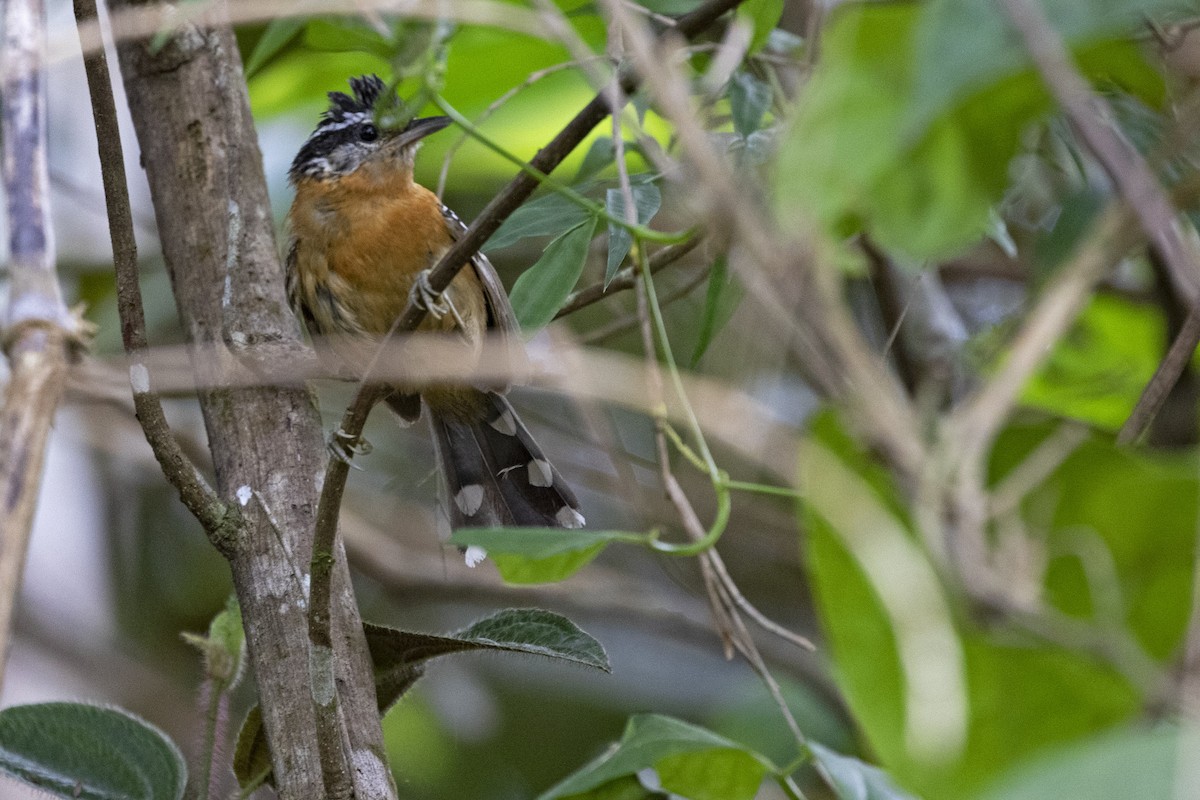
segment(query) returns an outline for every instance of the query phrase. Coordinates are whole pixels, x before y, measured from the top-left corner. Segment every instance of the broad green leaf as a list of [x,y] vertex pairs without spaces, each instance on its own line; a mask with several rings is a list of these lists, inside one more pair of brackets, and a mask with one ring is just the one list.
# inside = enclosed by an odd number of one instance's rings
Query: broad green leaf
[[[625,228],[608,222],[608,250],[605,277],[605,287],[612,280],[632,246],[632,234]],[[643,226],[650,221],[658,211],[661,205],[661,192],[655,184],[648,182],[631,182],[630,189],[636,209],[637,222]],[[609,188],[606,194],[606,209],[609,214],[618,219],[625,219],[626,212],[624,192],[619,188]]]
[[638,534],[615,531],[597,531],[551,528],[465,528],[454,531],[450,543],[465,547],[473,545],[483,547],[496,564],[501,576],[506,582],[519,584],[553,582],[565,579],[595,558],[612,541],[643,541],[644,537]]
[[772,102],[772,91],[771,86],[751,73],[743,70],[738,70],[733,74],[728,87],[728,96],[735,130],[743,137],[748,137],[760,128],[763,117]]
[[[933,768],[955,761],[967,742],[968,707],[965,654],[938,576],[913,535],[906,518],[893,512],[895,497],[881,497],[880,488],[858,473],[864,460],[827,421],[814,426],[814,433],[801,447],[800,467],[817,581],[844,580],[821,574],[830,563],[822,560],[825,546],[851,559],[857,579],[866,581],[865,591],[872,599],[870,611],[862,609],[851,623],[858,627],[871,620],[874,635],[884,638],[871,650],[871,665],[860,665],[874,672],[886,669],[890,679],[865,686],[871,693],[884,692],[878,699],[900,715],[887,720],[890,735],[899,737],[893,744],[911,762]],[[827,616],[827,624],[834,627],[846,624],[839,614],[850,612],[847,605]],[[863,654],[842,653],[855,663]],[[844,591],[846,587],[825,586],[832,593]]]
[[489,252],[507,247],[524,238],[543,236],[560,236],[586,222],[592,216],[587,209],[557,193],[550,193],[524,204],[513,213],[487,241],[483,249]]
[[659,759],[654,766],[662,787],[671,793],[695,800],[752,800],[757,794],[766,772],[763,762],[757,755],[740,748],[726,748],[671,755]]
[[1164,725],[1155,729],[1126,729],[1104,734],[1051,754],[1043,755],[1015,769],[992,789],[982,795],[981,800],[1059,800],[1066,796],[1091,800],[1128,800],[1132,798],[1171,798],[1187,796],[1177,780],[1195,780],[1194,756],[1200,746],[1193,733],[1181,732],[1172,726]]
[[523,330],[530,332],[545,326],[550,322],[574,287],[582,273],[597,221],[590,217],[582,223],[564,233],[549,244],[537,262],[520,275],[513,287],[510,296],[515,314]]
[[[1002,78],[1027,69],[1029,65],[1028,52],[1014,30],[1001,5],[989,0],[933,0],[925,5],[915,35],[916,77],[907,130],[921,131],[941,114]],[[1105,39],[1120,39],[1145,26],[1145,16],[1175,10],[1196,10],[1197,4],[1188,0],[1042,0],[1039,4],[1059,35],[1072,47],[1079,47]],[[1117,72],[1105,70],[1106,78],[1120,80],[1125,65]]]
[[[752,800],[763,777],[774,768],[765,758],[732,741],[707,730],[676,719],[659,715],[647,714],[631,718],[618,744],[540,796],[537,800],[556,800],[581,795],[585,797],[601,796],[586,793],[649,768],[655,769],[664,788],[674,793],[703,800]],[[725,794],[711,794],[709,790],[730,792]],[[694,755],[697,760],[685,759]]]
[[56,702],[12,707],[0,711],[0,772],[62,798],[89,800],[177,800],[183,796],[187,770],[178,748],[161,731],[126,711],[77,703]]
[[251,78],[285,48],[295,40],[307,23],[306,19],[299,17],[283,17],[271,21],[259,38],[246,64],[245,71],[247,79]]
[[[913,110],[926,80],[954,83],[933,42],[919,40],[932,7],[912,2],[847,4],[834,11],[822,37],[822,59],[800,100],[796,116],[781,143],[776,185],[779,210],[785,220],[796,214],[815,215],[837,238],[866,228],[884,247],[917,258],[940,258],[966,247],[986,232],[992,208],[1008,185],[1008,167],[1028,126],[1048,115],[1054,105],[1033,68],[995,69],[963,91],[942,92],[920,117]],[[1134,42],[1118,39],[1080,42],[1073,53],[1086,77],[1122,86],[1151,102],[1162,100],[1162,82]],[[932,80],[924,77],[918,55],[930,62],[926,68],[939,70]]]
[[568,619],[560,615],[538,609],[507,609],[479,621],[454,634],[438,635],[411,632],[369,623],[364,628],[375,671],[381,709],[389,707],[416,678],[418,665],[432,658],[453,653],[480,650],[495,650],[533,654],[577,663],[610,672],[608,660],[602,645]]
[[838,800],[914,800],[913,796],[897,788],[889,776],[877,767],[865,763],[856,758],[845,756],[828,749],[816,742],[810,742],[809,747],[817,764],[832,781]]
[[562,800],[670,800],[669,796],[662,792],[646,788],[635,776],[625,776],[581,793],[562,798]]
[[[1135,717],[1145,701],[1123,675],[1090,655],[1014,637],[1012,631],[973,628],[965,616],[955,618],[964,658],[970,715],[965,748],[956,760],[935,765],[913,759],[905,732],[906,702],[905,676],[894,630],[876,588],[849,545],[818,519],[809,528],[806,549],[818,612],[827,635],[835,675],[855,718],[885,771],[927,800],[965,797],[1019,761],[1054,745],[1078,740]],[[1122,620],[1154,657],[1162,658],[1177,651],[1190,607],[1190,572],[1196,538],[1196,458],[1138,458],[1104,440],[1086,443],[1036,489],[1027,506],[1037,511],[1029,518],[1048,553],[1055,554],[1047,579],[1047,599],[1067,613],[1083,616],[1092,612],[1089,582],[1058,565],[1065,558],[1086,557],[1095,562],[1102,541],[1119,577],[1123,619],[1100,618],[1096,635],[1119,634]],[[903,521],[898,495],[876,464],[824,418],[815,425],[819,441],[842,458],[873,490],[880,503]],[[1045,424],[1027,424],[1005,431],[995,447],[990,481],[1000,480],[1044,440],[1050,428]],[[945,665],[930,662],[927,677],[936,678]],[[845,493],[841,502],[862,505],[860,495]],[[1111,578],[1102,578],[1100,588],[1113,597]],[[908,571],[893,563],[894,576],[910,579]]]
[[1166,343],[1164,322],[1158,310],[1113,296],[1097,295],[1065,336],[1055,346],[1047,363],[1026,386],[1021,397],[1023,403],[1116,432],[1123,424],[1158,365]]

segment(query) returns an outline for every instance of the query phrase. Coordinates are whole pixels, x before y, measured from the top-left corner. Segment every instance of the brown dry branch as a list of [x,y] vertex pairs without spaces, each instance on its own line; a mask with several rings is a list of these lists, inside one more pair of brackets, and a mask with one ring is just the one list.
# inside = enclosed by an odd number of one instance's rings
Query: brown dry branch
[[[310,687],[310,663],[330,665],[339,684],[342,734],[333,745],[349,767],[344,771],[359,798],[392,798],[396,794],[385,760],[371,668],[343,553],[334,553],[333,655],[309,660],[305,588],[296,581],[292,557],[308,560],[324,454],[319,419],[308,392],[292,380],[266,388],[229,388],[219,378],[247,346],[262,343],[277,350],[303,349],[298,326],[287,307],[263,175],[236,42],[226,21],[204,28],[185,21],[161,48],[147,41],[122,38],[118,46],[126,89],[151,188],[164,253],[184,328],[192,346],[215,357],[193,359],[216,477],[215,491],[226,508],[238,510],[237,525],[207,532],[229,561],[242,611],[279,793],[288,800],[331,795],[324,777],[339,774],[334,764],[322,764]],[[225,4],[214,4],[205,13],[221,15]]]
[[11,0],[4,5],[3,38],[0,54],[0,140],[3,144],[2,182],[5,193],[10,256],[8,304],[3,322],[3,347],[9,360],[10,376],[0,411],[0,533],[0,680],[7,660],[13,614],[38,497],[47,440],[74,352],[82,344],[82,323],[65,308],[55,269],[53,234],[50,225],[44,63],[45,29],[43,0]]

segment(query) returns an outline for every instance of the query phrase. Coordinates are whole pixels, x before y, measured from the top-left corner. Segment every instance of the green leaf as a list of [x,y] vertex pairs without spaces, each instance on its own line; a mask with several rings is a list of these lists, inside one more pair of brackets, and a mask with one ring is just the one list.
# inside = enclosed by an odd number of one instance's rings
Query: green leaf
[[537,655],[576,663],[611,672],[606,653],[599,642],[563,616],[539,609],[507,609],[479,621],[459,632],[444,636],[404,631],[366,622],[364,628],[374,667],[381,711],[387,709],[419,676],[419,664],[432,658],[453,653],[481,650],[496,650]]
[[615,151],[613,139],[607,136],[599,136],[594,140],[586,153],[573,182],[578,183],[591,179],[611,164],[614,163]]
[[483,249],[489,252],[510,246],[523,238],[543,236],[560,236],[586,222],[592,216],[588,210],[558,193],[550,193],[526,203],[516,210],[486,242]]
[[[630,231],[609,221],[608,228],[608,250],[605,277],[605,287],[612,280],[632,246],[632,235]],[[636,210],[638,224],[644,225],[650,221],[658,211],[661,205],[661,192],[655,184],[648,182],[632,182],[630,188]],[[610,188],[606,194],[606,209],[609,214],[618,219],[625,219],[626,212],[624,192],[619,188]]]
[[631,718],[618,744],[540,796],[537,800],[555,800],[574,796],[599,797],[604,795],[584,794],[615,781],[624,779],[650,767],[656,770],[664,789],[697,800],[752,800],[764,776],[775,768],[765,758],[739,744],[700,727],[666,716],[647,714]]
[[296,39],[307,23],[306,19],[299,17],[283,17],[271,21],[259,38],[247,62],[245,69],[246,79],[251,78]]
[[186,780],[186,767],[178,748],[161,731],[126,711],[75,703],[58,702],[10,707],[0,712],[0,772],[62,798],[89,800],[177,800],[182,797]]
[[528,332],[541,328],[550,322],[574,287],[582,273],[597,221],[589,216],[586,220],[555,239],[546,247],[541,258],[518,278],[510,293],[513,308],[522,329]]
[[219,685],[220,691],[227,691],[239,682],[243,672],[244,664],[245,638],[240,611],[235,594],[228,597],[224,610],[216,615],[210,625],[207,637],[184,633],[184,640],[198,649],[203,655],[205,663],[205,674]]
[[461,547],[478,546],[485,548],[495,562],[502,578],[508,583],[521,584],[561,581],[573,574],[592,560],[612,541],[642,542],[646,537],[635,533],[616,531],[594,531],[573,529],[504,527],[500,528],[464,528],[455,531],[449,541]]
[[732,281],[728,272],[726,256],[720,255],[713,263],[707,286],[704,308],[701,317],[700,327],[689,365],[690,368],[695,368],[706,351],[718,330],[728,321],[741,298],[740,284]]
[[1096,295],[1069,331],[1055,346],[1046,364],[1025,387],[1020,398],[1024,404],[1085,422],[1115,432],[1125,421],[1157,367],[1166,343],[1166,333],[1160,312],[1143,304],[1130,302],[1115,296]]
[[748,71],[738,70],[733,75],[728,87],[728,96],[735,130],[744,138],[749,136],[760,128],[763,116],[771,104],[772,92],[771,86]]
[[747,0],[738,6],[736,14],[738,19],[751,25],[753,32],[748,50],[749,54],[757,53],[766,43],[771,33],[778,25],[784,8],[784,0]]
[[816,762],[832,780],[838,800],[913,800],[913,796],[897,788],[889,776],[878,768],[867,764],[855,758],[841,755],[815,742],[810,742],[809,747]]
[[364,52],[389,61],[395,48],[390,35],[384,35],[373,26],[360,18],[350,17],[321,17],[310,21],[305,30],[304,40],[306,45],[315,50],[335,52]]
[[646,788],[635,776],[627,776],[609,782],[590,790],[561,799],[563,800],[671,800],[667,794]]
[[1010,775],[982,796],[981,800],[1060,800],[1068,790],[1069,796],[1091,800],[1126,800],[1130,798],[1170,798],[1180,796],[1179,780],[1191,780],[1192,770],[1180,771],[1182,753],[1196,753],[1196,743],[1180,739],[1186,736],[1170,725],[1154,729],[1125,729],[1089,739],[1073,747],[1041,757],[1012,771]]
[[[780,144],[776,184],[779,211],[788,225],[793,215],[812,215],[839,238],[866,228],[884,247],[917,259],[945,257],[973,243],[987,231],[992,205],[1000,200],[1009,181],[1008,166],[1030,124],[1048,115],[1054,105],[1036,73],[1027,66],[1015,71],[995,65],[977,82],[957,87],[953,73],[940,58],[942,41],[923,29],[935,12],[933,5],[899,2],[846,4],[834,11],[822,37],[822,59],[799,103],[795,119]],[[1133,41],[1119,40],[1082,41],[1073,53],[1086,77],[1127,88],[1152,103],[1162,101],[1162,81]],[[1011,38],[1006,29],[995,37],[1006,42]],[[1092,4],[1080,4],[1095,14]],[[970,50],[962,58],[975,58]]]
[[270,751],[262,721],[261,707],[256,703],[248,713],[238,733],[232,763],[232,768],[240,786],[243,790],[265,784],[274,785]]
[[[916,82],[906,130],[920,131],[948,110],[1003,78],[1029,68],[1028,52],[1000,5],[988,0],[933,0],[924,6],[915,34]],[[1105,40],[1117,40],[1145,26],[1145,16],[1173,10],[1195,10],[1195,3],[1182,0],[1043,0],[1039,4],[1058,34],[1074,49]],[[1119,65],[1118,71],[1096,70],[1093,75],[1119,81],[1128,65]],[[1150,87],[1138,81],[1135,85]]]

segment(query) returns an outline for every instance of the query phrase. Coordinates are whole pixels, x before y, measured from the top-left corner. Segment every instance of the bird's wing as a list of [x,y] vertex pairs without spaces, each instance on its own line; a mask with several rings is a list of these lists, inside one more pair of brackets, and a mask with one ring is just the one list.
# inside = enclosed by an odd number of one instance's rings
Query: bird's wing
[[[483,288],[491,319],[491,326],[496,332],[505,337],[519,332],[520,328],[510,301],[502,283],[494,267],[483,253],[476,253],[471,260],[471,264]],[[467,227],[454,211],[443,205],[442,212],[448,229],[455,240],[459,239],[465,234]]]

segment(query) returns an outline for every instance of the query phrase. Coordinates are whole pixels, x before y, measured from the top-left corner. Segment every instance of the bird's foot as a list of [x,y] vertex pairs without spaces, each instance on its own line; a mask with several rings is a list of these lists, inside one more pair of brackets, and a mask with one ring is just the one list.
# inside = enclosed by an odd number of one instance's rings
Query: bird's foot
[[374,447],[362,436],[351,436],[339,427],[331,435],[327,443],[327,447],[331,455],[351,467],[357,469],[363,469],[353,463],[354,456],[370,454]]

